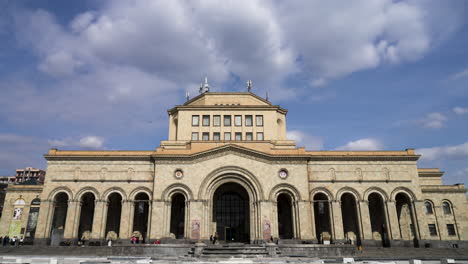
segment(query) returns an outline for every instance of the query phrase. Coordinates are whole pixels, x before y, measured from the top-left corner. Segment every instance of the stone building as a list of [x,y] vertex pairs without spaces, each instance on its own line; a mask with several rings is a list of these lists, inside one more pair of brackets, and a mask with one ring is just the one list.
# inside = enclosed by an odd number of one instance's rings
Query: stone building
[[[423,169],[416,167],[419,156],[411,149],[396,151],[307,151],[286,138],[286,118],[287,110],[249,92],[227,93],[204,92],[198,96],[169,110],[169,139],[161,142],[159,147],[150,151],[76,151],[52,149],[45,156],[47,163],[47,177],[43,186],[21,190],[19,185],[7,193],[8,206],[0,224],[0,235],[11,233],[15,212],[19,207],[24,215],[28,215],[30,208],[35,207],[39,214],[34,236],[36,243],[56,244],[65,240],[74,243],[80,239],[101,241],[112,239],[119,243],[128,243],[133,234],[148,243],[157,239],[172,242],[207,240],[216,233],[221,241],[261,243],[272,238],[283,243],[352,243],[368,245],[407,246],[430,244],[434,246],[467,246],[468,224],[466,190],[464,184],[442,185],[442,172],[437,169]],[[20,223],[22,232],[28,230],[27,218],[23,217]],[[39,198],[41,207],[31,204]]]

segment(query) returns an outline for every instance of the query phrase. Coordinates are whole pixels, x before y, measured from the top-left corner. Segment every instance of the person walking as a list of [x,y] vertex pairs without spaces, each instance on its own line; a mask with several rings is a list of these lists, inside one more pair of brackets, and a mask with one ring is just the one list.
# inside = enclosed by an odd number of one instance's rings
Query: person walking
[[215,234],[213,238],[213,244],[216,244],[218,239],[218,235],[216,231]]

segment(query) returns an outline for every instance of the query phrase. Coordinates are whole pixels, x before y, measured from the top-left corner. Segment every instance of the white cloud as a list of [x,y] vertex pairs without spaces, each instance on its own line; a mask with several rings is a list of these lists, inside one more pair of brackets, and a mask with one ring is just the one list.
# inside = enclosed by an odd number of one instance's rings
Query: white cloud
[[377,150],[382,150],[383,146],[381,142],[376,139],[370,138],[362,138],[364,139],[359,139],[355,141],[351,141],[346,144],[342,146],[337,147],[336,150],[351,151],[357,151],[366,150],[370,151]]
[[99,149],[103,148],[104,143],[104,139],[102,137],[94,136],[85,136],[87,137],[83,137],[78,140],[73,139],[69,138],[63,139],[58,139],[48,140],[49,145],[53,147],[61,148],[66,147],[78,147],[88,149]]
[[322,138],[320,137],[314,136],[299,130],[289,130],[291,131],[287,131],[287,138],[290,140],[294,140],[298,146],[304,146],[309,149],[314,150],[319,150],[323,149],[323,145],[324,143]]
[[454,107],[453,110],[453,112],[457,114],[458,115],[463,115],[468,113],[468,108],[456,107]]
[[468,68],[466,69],[465,69],[452,75],[451,75],[449,79],[452,80],[457,80],[463,78],[468,77]]
[[417,121],[417,122],[421,124],[426,128],[431,128],[438,129],[443,127],[444,126],[444,122],[448,119],[447,118],[444,114],[436,112],[432,113],[430,113],[426,115],[426,117]]
[[421,148],[416,150],[417,153],[422,155],[421,159],[430,161],[438,159],[464,159],[468,158],[468,142],[459,145],[447,146],[442,146],[427,148]]

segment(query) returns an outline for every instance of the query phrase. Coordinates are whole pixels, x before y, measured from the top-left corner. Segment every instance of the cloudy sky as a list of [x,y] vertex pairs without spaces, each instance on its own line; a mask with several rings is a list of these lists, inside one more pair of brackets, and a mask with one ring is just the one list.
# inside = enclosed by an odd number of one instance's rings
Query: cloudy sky
[[294,1],[195,1],[90,1],[34,0],[16,1],[0,0],[0,175],[12,175],[16,168],[31,166],[46,168],[42,155],[52,147],[63,149],[111,149],[152,150],[167,138],[167,108],[183,103],[186,90],[196,96],[199,82],[207,75],[213,91],[244,91],[246,80],[253,79],[253,92],[263,97],[268,92],[271,101],[288,109],[288,135],[310,150],[401,150],[414,147],[422,156],[419,167],[439,167],[446,172],[444,183],[468,183],[468,4],[464,0],[442,1]]

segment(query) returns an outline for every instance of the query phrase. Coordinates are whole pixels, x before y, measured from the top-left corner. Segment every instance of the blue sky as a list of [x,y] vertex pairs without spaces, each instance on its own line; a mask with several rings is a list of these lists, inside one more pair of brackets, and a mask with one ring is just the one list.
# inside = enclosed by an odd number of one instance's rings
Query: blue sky
[[422,156],[419,167],[438,167],[445,172],[444,184],[468,183],[468,48],[467,4],[464,0],[444,1],[224,1],[221,6],[218,1],[64,1],[56,0],[0,1],[0,175],[12,175],[16,168],[31,166],[45,168],[44,154],[52,147],[63,149],[115,149],[146,150],[156,148],[167,136],[167,108],[183,103],[186,90],[195,96],[200,82],[206,74],[214,91],[244,91],[246,80],[253,79],[253,92],[263,97],[268,92],[271,101],[288,109],[288,136],[310,150],[400,150],[414,147]]

